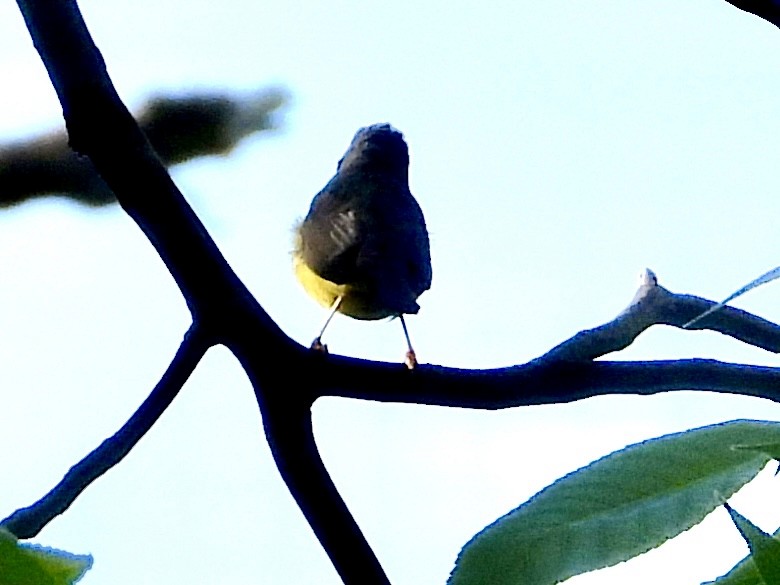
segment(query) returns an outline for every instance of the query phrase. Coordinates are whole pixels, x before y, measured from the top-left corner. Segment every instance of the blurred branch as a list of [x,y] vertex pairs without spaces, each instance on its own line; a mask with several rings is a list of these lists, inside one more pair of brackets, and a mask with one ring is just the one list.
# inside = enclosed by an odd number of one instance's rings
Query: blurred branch
[[[244,138],[252,134],[277,129],[279,113],[290,99],[282,89],[270,88],[243,97],[214,92],[176,97],[156,97],[143,106],[137,116],[138,122],[165,166],[170,166],[203,156],[227,154]],[[66,133],[62,130],[33,139],[0,146],[0,207],[17,204],[29,198],[51,195],[64,195],[84,204],[98,206],[116,203],[114,194],[96,172],[90,160],[79,156],[69,147]]]
[[180,98],[159,97],[152,100],[142,108],[138,116],[139,125],[166,166],[177,164],[199,156],[228,154],[242,139],[254,133],[278,129],[278,112],[288,103],[289,97],[284,90],[275,88],[262,90],[242,98],[216,94],[191,95]]

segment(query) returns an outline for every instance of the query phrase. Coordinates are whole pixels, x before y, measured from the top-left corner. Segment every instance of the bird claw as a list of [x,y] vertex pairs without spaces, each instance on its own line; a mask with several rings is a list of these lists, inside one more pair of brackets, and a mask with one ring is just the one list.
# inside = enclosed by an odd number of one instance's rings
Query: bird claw
[[406,353],[406,354],[404,363],[409,370],[414,370],[418,364],[415,352],[411,350]]
[[323,344],[319,336],[314,339],[310,347],[311,349],[322,353],[326,355],[329,354],[327,345]]

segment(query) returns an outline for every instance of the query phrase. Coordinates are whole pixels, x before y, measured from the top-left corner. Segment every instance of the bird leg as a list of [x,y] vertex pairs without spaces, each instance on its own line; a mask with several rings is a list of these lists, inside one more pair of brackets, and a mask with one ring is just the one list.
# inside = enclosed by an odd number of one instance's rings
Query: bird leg
[[405,362],[404,362],[408,369],[413,370],[418,364],[417,360],[416,355],[412,347],[410,338],[406,324],[403,315],[399,315],[400,320],[406,340],[408,348],[405,358]]
[[310,348],[328,354],[327,346],[321,342],[321,338],[330,322],[337,311],[343,299],[343,295],[339,295],[335,300],[331,307],[328,315],[322,327],[318,336],[313,341]]

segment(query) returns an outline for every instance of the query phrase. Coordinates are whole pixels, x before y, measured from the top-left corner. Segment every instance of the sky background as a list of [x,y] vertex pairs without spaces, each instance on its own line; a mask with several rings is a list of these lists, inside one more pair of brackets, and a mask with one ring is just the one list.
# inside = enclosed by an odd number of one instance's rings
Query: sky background
[[[475,369],[525,363],[581,330],[609,321],[630,302],[645,266],[669,289],[719,299],[780,262],[777,240],[780,132],[780,30],[719,0],[445,3],[439,1],[219,3],[202,0],[90,0],[79,3],[121,96],[136,110],[151,95],[217,88],[244,93],[269,85],[287,87],[293,98],[277,132],[246,140],[230,156],[201,159],[173,169],[174,178],[244,282],[283,329],[299,342],[309,344],[326,313],[301,291],[290,270],[291,228],[329,177],[358,127],[388,121],[404,132],[411,154],[410,180],[431,232],[434,281],[409,325],[420,361]],[[170,361],[189,323],[184,302],[151,245],[116,205],[96,211],[52,197],[0,211],[0,462],[0,518],[48,492],[68,468],[119,427],[147,395]],[[477,531],[564,474],[624,445],[655,436],[737,418],[780,419],[780,406],[761,399],[679,391],[652,397],[601,397],[568,404],[487,412],[321,398],[314,406],[315,433],[327,467],[394,585],[443,584],[462,545]],[[234,358],[224,348],[212,349],[162,419],[123,462],[87,490],[65,515],[50,524],[35,541],[96,557],[84,585],[154,583],[336,585],[340,581],[275,471],[250,386]],[[631,562],[570,580],[571,584],[696,583],[722,574],[748,551],[723,510],[681,537]],[[59,105],[13,1],[0,2],[0,140],[24,139],[62,125]],[[707,358],[779,366],[778,357],[713,333],[654,327],[613,359]],[[397,362],[405,353],[400,327],[394,322],[360,323],[341,317],[332,322],[326,340],[333,352]],[[731,502],[767,532],[780,526],[776,480],[768,469]],[[737,305],[779,322],[777,284],[749,293]]]

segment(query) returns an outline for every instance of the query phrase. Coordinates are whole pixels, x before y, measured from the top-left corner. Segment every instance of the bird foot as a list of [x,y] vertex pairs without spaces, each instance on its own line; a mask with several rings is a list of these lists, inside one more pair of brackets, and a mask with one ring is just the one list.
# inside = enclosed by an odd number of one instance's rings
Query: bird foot
[[404,362],[409,370],[414,370],[418,364],[415,352],[411,350],[406,353]]
[[327,345],[323,344],[319,336],[314,339],[310,347],[311,349],[322,353],[326,355],[329,353],[328,350]]

